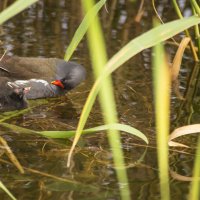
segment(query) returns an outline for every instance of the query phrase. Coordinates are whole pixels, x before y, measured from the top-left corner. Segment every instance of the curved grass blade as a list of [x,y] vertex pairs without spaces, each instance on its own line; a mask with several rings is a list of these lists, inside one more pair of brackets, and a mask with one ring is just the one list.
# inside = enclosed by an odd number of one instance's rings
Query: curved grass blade
[[97,14],[104,4],[105,4],[106,0],[101,0],[87,13],[80,25],[76,31],[74,36],[71,42],[66,51],[64,58],[67,62],[70,59],[73,53],[77,47],[79,43],[82,39],[86,32],[87,32],[88,28],[94,19]]
[[180,43],[177,51],[174,58],[172,63],[171,70],[172,81],[178,80],[177,79],[180,71],[183,55],[185,50],[187,46],[190,41],[190,38],[188,37],[184,37],[181,41],[181,43]]
[[[171,176],[174,180],[191,182],[193,179],[193,177],[190,177],[182,175],[176,172],[177,171],[170,170],[170,174]],[[199,180],[200,182],[200,177],[198,178]],[[189,200],[191,200],[190,198]]]
[[131,41],[117,53],[112,57],[106,65],[104,71],[99,78],[107,76],[117,69],[120,66],[132,57],[143,50],[151,47],[170,38],[186,29],[190,28],[191,27],[200,23],[200,17],[194,16],[191,17],[177,20],[175,20],[167,23],[154,28],[139,36]]
[[[20,133],[31,134],[39,134],[46,137],[56,139],[63,139],[70,138],[75,136],[76,130],[64,131],[36,131],[22,127],[16,125],[5,123],[0,123],[0,126],[2,126],[10,129],[11,130],[19,131]],[[136,129],[127,125],[123,124],[116,123],[114,124],[109,124],[95,127],[83,130],[83,134],[89,134],[97,132],[104,131],[110,129],[117,130],[128,133],[132,135],[136,136],[143,140],[147,145],[149,142],[147,138],[143,133]]]
[[168,144],[169,146],[184,147],[188,148],[190,147],[181,143],[171,141],[173,140],[181,136],[182,136],[186,135],[200,132],[200,124],[194,124],[192,125],[188,125],[180,127],[176,129],[170,134]]
[[[97,132],[101,131],[105,131],[110,129],[111,130],[117,130],[125,132],[138,137],[144,141],[147,145],[149,143],[147,138],[143,133],[136,129],[127,125],[123,124],[116,123],[114,124],[110,124],[99,126],[96,127],[83,130],[82,134],[88,134]],[[76,131],[75,130],[73,131],[42,131],[38,133],[46,137],[53,138],[67,138],[74,137]]]
[[186,19],[182,19],[176,20],[154,28],[129,42],[126,46],[125,46],[109,60],[104,69],[99,77],[95,82],[90,92],[83,109],[81,115],[78,125],[76,135],[77,139],[73,141],[73,146],[75,146],[76,145],[78,140],[85,125],[90,112],[92,108],[102,83],[107,76],[109,75],[128,60],[135,55],[143,50],[147,48],[149,48],[157,44],[170,38],[186,29],[199,23],[200,23],[200,18],[195,16],[193,16]]
[[4,184],[0,181],[0,188],[13,200],[17,200],[9,191]]
[[38,0],[18,0],[16,1],[10,6],[4,10],[0,13],[0,25],[4,23],[6,21],[12,17],[16,15],[34,3],[38,1]]

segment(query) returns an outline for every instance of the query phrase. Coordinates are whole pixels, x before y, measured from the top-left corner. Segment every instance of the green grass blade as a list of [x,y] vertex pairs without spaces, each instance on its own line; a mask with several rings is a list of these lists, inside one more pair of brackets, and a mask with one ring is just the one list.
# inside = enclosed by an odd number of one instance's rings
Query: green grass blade
[[8,20],[12,17],[16,15],[34,3],[38,1],[39,0],[18,0],[16,1],[10,6],[4,10],[0,13],[0,25],[4,23],[4,22]]
[[[148,144],[148,140],[146,136],[141,132],[138,130],[134,128],[124,124],[114,123],[116,124],[109,124],[95,127],[83,130],[82,134],[89,134],[102,131],[111,130],[117,130],[128,133],[132,135],[136,136],[143,140],[146,144]],[[42,135],[46,137],[53,138],[67,138],[74,137],[76,130],[71,130],[73,131],[44,131],[38,132]]]
[[191,3],[194,8],[199,16],[200,16],[200,8],[197,2],[195,1],[197,0],[190,0]]
[[0,126],[5,127],[11,130],[26,134],[40,134],[38,132],[33,130],[22,127],[12,124],[2,122],[1,121]]
[[197,16],[192,16],[192,17],[185,19],[181,19],[170,22],[152,29],[151,30],[132,40],[109,60],[100,76],[99,77],[95,82],[90,92],[83,109],[79,122],[77,129],[77,135],[80,136],[82,131],[83,130],[88,117],[100,88],[105,78],[109,75],[115,70],[132,57],[138,53],[145,49],[153,46],[157,44],[170,38],[186,29],[199,23],[200,23],[200,18],[196,17]]
[[26,113],[32,109],[29,108],[25,108],[27,109],[19,110],[11,111],[3,113],[3,115],[0,115],[0,123],[13,118],[14,117],[16,117],[25,113]]
[[4,184],[0,181],[0,188],[13,200],[17,200],[9,191]]
[[106,65],[105,69],[101,76],[102,77],[104,77],[110,74],[114,71],[120,66],[132,57],[143,50],[151,47],[170,38],[179,33],[191,27],[200,23],[200,17],[194,16],[191,17],[177,20],[175,20],[167,23],[154,28],[131,41],[117,53],[112,57]]
[[180,19],[184,18],[183,17],[183,16],[179,8],[178,4],[176,0],[172,0],[173,4],[174,7],[177,14]]
[[87,31],[90,25],[99,11],[102,7],[105,4],[106,0],[100,0],[86,15],[76,31],[74,36],[71,42],[66,51],[64,58],[67,62],[70,59],[73,53],[77,47],[79,43],[80,42]]
[[198,140],[197,148],[196,152],[194,165],[193,174],[193,179],[191,184],[189,193],[188,200],[195,200],[200,198],[200,183],[199,179],[200,175],[200,137],[199,135]]
[[168,149],[169,126],[169,122],[170,116],[169,118],[170,106],[170,87],[171,83],[170,74],[170,70],[165,56],[164,49],[163,45],[161,43],[156,45],[153,49],[153,71],[154,91],[155,111],[156,117],[155,115],[156,121],[156,131],[157,145],[158,163],[159,171],[160,185],[161,199],[164,200],[169,200],[170,198],[169,180],[169,176],[168,172],[169,172]]
[[[64,131],[36,131],[15,125],[6,123],[0,123],[0,127],[1,126],[11,129],[9,130],[13,130],[26,134],[38,134],[42,135],[46,137],[57,139],[61,139],[70,138],[75,136],[76,130]],[[123,124],[115,123],[116,124],[111,124],[103,125],[87,129],[83,130],[83,134],[89,134],[102,131],[105,131],[109,129],[117,130],[128,133],[134,136],[138,137],[143,140],[147,145],[149,142],[147,138],[143,133],[136,129],[127,125]]]
[[[107,134],[108,139],[110,147],[112,152],[114,165],[117,178],[119,185],[123,185],[123,187],[119,187],[121,200],[130,200],[130,192],[128,179],[127,174],[125,167],[124,157],[123,153],[120,135],[119,131],[116,129],[108,129]],[[87,36],[90,55],[94,72],[96,77],[100,75],[107,61],[107,55],[105,43],[103,36],[103,34],[100,23],[99,18],[96,17],[89,28]],[[104,122],[107,124],[114,123],[118,122],[116,106],[113,90],[113,86],[111,77],[109,75],[104,81],[100,90],[99,97],[101,108],[103,114]],[[82,1],[84,9],[87,13],[91,9],[94,4],[94,0],[89,0],[85,1]],[[69,154],[68,161],[68,165],[70,160],[70,154],[73,150],[73,147]],[[75,136],[77,140],[80,136]]]

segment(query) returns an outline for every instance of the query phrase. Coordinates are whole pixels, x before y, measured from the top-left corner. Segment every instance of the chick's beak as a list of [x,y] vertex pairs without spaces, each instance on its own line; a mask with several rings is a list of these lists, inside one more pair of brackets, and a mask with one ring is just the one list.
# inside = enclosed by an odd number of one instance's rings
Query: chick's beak
[[59,80],[54,80],[56,81],[52,81],[51,84],[55,85],[63,89],[64,89],[64,87],[63,83]]
[[25,87],[23,91],[25,95],[26,94],[31,90],[31,87]]

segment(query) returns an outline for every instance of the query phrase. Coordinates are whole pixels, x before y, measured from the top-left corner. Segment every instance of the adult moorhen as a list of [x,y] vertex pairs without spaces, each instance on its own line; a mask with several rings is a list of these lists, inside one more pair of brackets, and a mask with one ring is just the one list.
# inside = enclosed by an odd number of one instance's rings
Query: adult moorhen
[[9,78],[9,81],[14,83],[20,87],[23,88],[31,87],[30,91],[26,94],[26,98],[29,99],[46,98],[53,97],[65,94],[67,90],[68,91],[74,88],[85,79],[86,73],[85,69],[81,65],[74,62],[67,62],[61,59],[55,58],[36,58],[28,57],[8,56],[4,56],[0,61],[0,78],[5,77]]
[[21,88],[13,83],[8,83],[9,79],[6,77],[1,77],[0,80],[0,88],[1,86],[0,95],[0,111],[4,112],[13,110],[22,109],[27,107],[27,102],[25,96],[26,93],[30,91],[30,88]]

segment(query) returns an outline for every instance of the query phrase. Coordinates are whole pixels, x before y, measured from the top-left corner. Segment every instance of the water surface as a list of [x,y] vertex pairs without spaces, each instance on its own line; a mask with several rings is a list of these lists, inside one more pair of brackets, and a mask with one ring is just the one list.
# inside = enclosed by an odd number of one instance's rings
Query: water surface
[[[18,200],[37,199],[120,199],[118,185],[114,169],[112,165],[112,158],[105,132],[84,136],[79,143],[75,151],[70,169],[66,165],[68,152],[71,144],[71,140],[53,140],[34,135],[26,134],[1,128],[1,134],[6,140],[23,166],[28,168],[25,175],[21,175],[13,165],[7,164],[2,160],[9,160],[3,153],[0,164],[1,171],[0,175],[3,182]],[[130,185],[132,199],[150,200],[160,199],[159,190],[158,168],[157,164],[153,104],[151,69],[151,50],[147,49],[130,60],[113,73],[113,79],[119,119],[121,123],[130,125],[142,131],[148,138],[150,143],[142,162],[138,164],[134,163],[142,156],[146,149],[145,144],[136,138],[124,133],[121,135]],[[39,2],[7,22],[3,25],[0,38],[3,43],[1,53],[6,49],[8,55],[13,55],[35,57],[56,57],[63,58],[66,49],[83,17],[79,1],[61,0],[57,1],[49,0],[40,0]],[[23,127],[35,130],[70,130],[76,128],[82,108],[93,83],[93,76],[86,38],[83,38],[71,60],[81,63],[87,69],[87,80],[64,97],[46,100],[30,101],[29,105],[34,107],[31,111],[6,121]],[[109,13],[103,8],[100,15],[109,57],[113,55],[130,40],[151,28],[151,20],[154,14],[150,2],[145,4],[143,17],[139,23],[134,21],[139,7],[139,1],[134,2],[118,0],[109,2],[107,6]],[[179,153],[172,149],[169,156],[171,168],[183,175],[191,176],[194,151]],[[179,106],[181,102],[174,94],[172,101],[172,129],[184,124],[187,119],[188,110],[183,106],[179,119],[177,115],[181,112]],[[171,196],[175,199],[186,199],[189,183],[176,180],[171,177]],[[190,59],[190,55],[188,51],[184,58],[180,79],[182,88],[181,92],[184,92],[191,69],[194,64]],[[158,5],[158,10],[165,22],[177,18],[171,6],[170,1],[161,1]],[[86,126],[92,127],[103,124],[99,104],[96,102]],[[168,52],[169,56],[173,58],[176,49],[174,45],[169,45]],[[180,1],[186,16],[190,12],[185,1]],[[198,113],[198,107],[191,122],[197,123]],[[1,199],[9,199],[5,193],[0,191]],[[66,182],[58,178],[64,178],[71,181]],[[196,140],[195,138],[191,138],[191,142]],[[39,171],[31,171],[32,168]],[[46,174],[53,175],[50,177]]]

